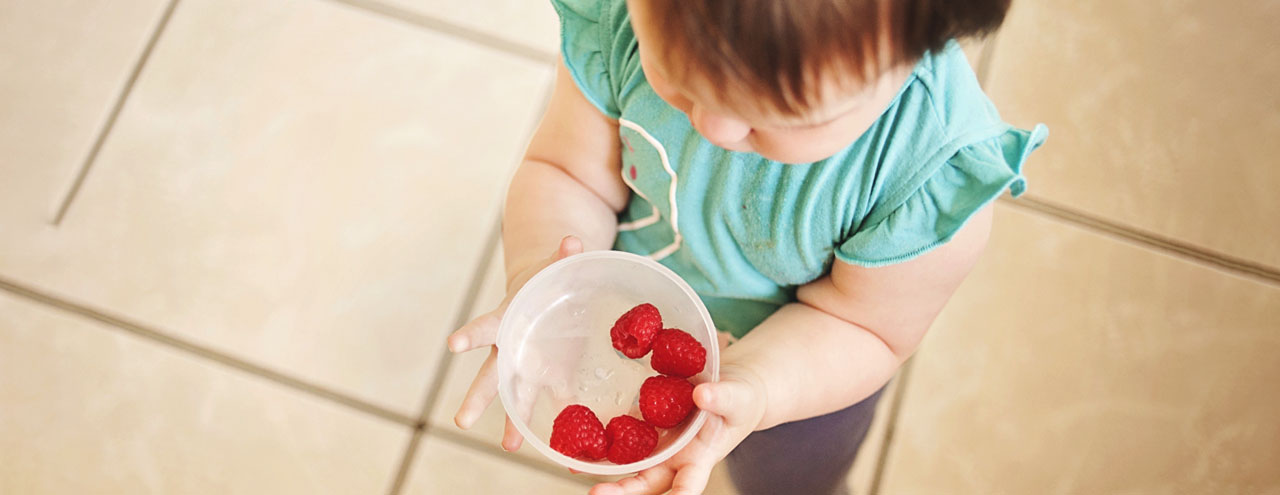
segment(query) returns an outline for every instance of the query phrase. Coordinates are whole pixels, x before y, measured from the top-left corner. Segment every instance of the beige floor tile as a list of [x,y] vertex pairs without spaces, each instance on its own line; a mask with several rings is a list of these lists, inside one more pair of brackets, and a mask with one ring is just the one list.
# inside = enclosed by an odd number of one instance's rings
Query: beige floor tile
[[944,312],[919,353],[907,388],[881,494],[1280,493],[1280,400],[1274,385],[1280,374],[1280,289],[1232,276],[1001,205],[997,210],[996,231],[984,259]]
[[264,365],[414,416],[484,243],[497,216],[500,195],[548,89],[552,68],[483,49],[337,3],[300,0],[183,0],[73,208],[59,231],[28,225],[23,235],[0,240],[0,273]]
[[165,0],[51,0],[35,2],[19,1],[0,2],[0,239],[10,234],[6,227],[13,222],[50,220],[132,70],[166,4]]
[[427,437],[423,442],[405,484],[404,495],[466,494],[471,495],[543,495],[586,494],[590,486],[558,477],[523,465],[503,460],[500,455],[489,455],[455,445],[443,440]]
[[436,18],[502,39],[522,44],[554,56],[559,53],[560,27],[558,16],[549,0],[486,0],[463,2],[436,0],[383,0],[384,3]]
[[1227,7],[1219,3],[1176,0],[1133,2],[1046,0],[1016,3],[997,43],[987,87],[1007,121],[1026,126],[1045,121],[1053,133],[1044,149],[1036,153],[1027,170],[1033,195],[1132,226],[1280,268],[1280,194],[1280,167],[1275,166],[1280,150],[1280,77],[1280,62],[1258,51],[1275,45],[1275,26],[1280,24],[1280,2],[1246,1]]
[[227,493],[316,494],[382,493],[386,490],[411,429],[392,424],[142,339],[111,328],[0,292],[0,483],[0,494],[222,494]]

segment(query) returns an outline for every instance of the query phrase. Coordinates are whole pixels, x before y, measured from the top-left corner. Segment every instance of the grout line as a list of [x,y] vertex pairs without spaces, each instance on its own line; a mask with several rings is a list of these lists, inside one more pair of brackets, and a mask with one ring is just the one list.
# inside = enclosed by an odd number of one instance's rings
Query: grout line
[[406,426],[419,427],[417,420],[405,415],[282,373],[223,353],[202,345],[187,341],[153,328],[48,294],[7,279],[0,277],[0,289],[34,302],[99,322],[142,338],[207,360],[212,361],[311,395]]
[[[480,441],[446,428],[435,430],[431,429],[430,415],[439,399],[453,361],[453,353],[444,347],[441,357],[422,403],[416,429],[399,467],[389,495],[399,495],[403,489],[422,437],[429,434],[450,439],[454,443],[487,455],[500,455]],[[453,319],[453,330],[466,325],[475,309],[475,305],[493,262],[493,257],[498,255],[498,245],[502,237],[502,207],[499,207],[498,216],[485,240],[484,248],[471,275],[471,281],[461,305]],[[552,97],[553,88],[549,86],[547,92],[541,99],[541,104],[527,130],[525,139],[526,143],[533,137]],[[517,457],[517,462],[536,468],[540,467],[526,459]],[[553,472],[553,475],[564,477],[564,473]],[[569,474],[570,480],[581,481]],[[498,205],[506,203],[505,197]],[[502,458],[505,463],[509,458]]]
[[88,153],[81,164],[69,189],[65,194],[51,222],[55,227],[60,225],[81,188],[90,170],[94,164],[107,138],[113,129],[139,77],[175,10],[179,0],[170,0],[125,83],[117,96],[116,100]]
[[540,63],[553,63],[557,60],[558,54],[543,51],[520,43],[511,41],[471,28],[458,25],[441,19],[402,8],[385,4],[375,0],[329,0],[331,1],[391,18],[419,27],[458,38],[505,53]]
[[424,429],[421,424],[415,427],[402,457],[402,462],[398,467],[394,478],[389,490],[389,495],[397,495],[402,492],[404,484],[407,478],[408,472],[424,434]]
[[593,486],[600,481],[581,475],[574,475],[566,469],[555,466],[521,455],[501,451],[491,445],[462,433],[451,430],[441,430],[433,433],[434,437],[485,455],[494,457],[506,462],[513,463],[551,475],[587,487]]
[[[437,430],[433,429],[428,419],[437,401],[453,357],[452,353],[446,348],[421,413],[417,429],[413,437],[389,495],[399,495],[421,440],[429,431],[432,436],[486,456],[491,456],[502,462],[512,462],[533,469],[588,487],[593,486],[598,480],[586,479],[555,467],[523,456],[503,452],[484,442],[458,431],[446,428]],[[454,328],[458,328],[467,322],[476,302],[493,257],[497,254],[497,248],[501,234],[500,221],[495,223],[481,258],[481,262],[476,268],[466,297],[455,318]]]
[[[404,456],[390,491],[388,495],[400,495],[421,438],[431,430],[429,417],[438,400],[454,357],[447,347],[441,350],[443,355],[438,364],[420,410],[416,429]],[[476,303],[494,257],[501,239],[502,227],[502,207],[499,212],[486,239],[480,258],[473,270],[472,278],[462,302],[454,318],[453,329],[459,328],[467,323]],[[540,107],[526,132],[526,143],[532,138],[550,102],[553,91],[551,86],[542,97]],[[445,429],[430,432],[438,436],[465,437],[458,432]],[[485,453],[496,454],[490,449],[477,449]],[[472,440],[475,444],[482,445],[479,441]],[[505,197],[499,203],[505,205]]]
[[[416,430],[405,452],[388,495],[398,495],[401,491],[416,454],[417,447],[429,427],[428,418],[440,394],[454,356],[448,348],[444,347],[431,381],[418,417]],[[452,329],[457,329],[466,323],[473,309],[493,256],[494,256],[500,232],[500,221],[495,221],[490,233],[486,237],[485,244],[474,268],[466,293],[453,321]]]
[[1037,198],[1031,195],[1027,195],[1015,200],[1000,198],[1002,203],[1017,208],[1041,213],[1091,231],[1157,251],[1194,263],[1271,285],[1280,285],[1280,270],[1258,263],[1220,253],[1184,242],[1152,233],[1143,231],[1067,207]]
[[[459,328],[467,323],[475,309],[475,305],[493,257],[498,254],[497,249],[500,244],[502,232],[502,211],[505,207],[505,195],[499,202],[499,212],[486,239],[478,266],[474,267],[470,286],[454,319],[453,329]],[[428,418],[436,403],[440,391],[446,378],[448,367],[454,355],[445,347],[440,366],[436,373],[435,378],[429,388],[419,415],[421,424],[429,426]],[[525,141],[526,145],[536,131],[550,101],[553,89],[549,87],[541,99],[541,104],[526,132]],[[508,184],[516,171],[515,166],[507,178]],[[524,152],[523,148],[520,153],[522,158]],[[523,159],[517,157],[517,162]]]
[[[489,267],[500,243],[502,232],[502,212],[505,207],[505,196],[499,200],[499,212],[485,241],[478,265],[474,267],[471,282],[455,317],[452,329],[460,328],[468,322],[472,314]],[[446,347],[443,351],[443,357],[432,382],[429,387],[419,416],[421,425],[429,425],[427,419],[435,405],[447,374],[453,355]],[[541,99],[540,107],[525,133],[525,149],[538,127],[552,96],[553,88],[549,87]],[[507,180],[508,185],[516,170],[514,166]],[[524,152],[522,147],[517,163],[522,159]]]
[[[465,296],[455,316],[451,331],[460,328],[469,321],[493,258],[497,253],[497,248],[501,235],[501,224],[500,219],[496,219],[492,226],[477,264],[473,271],[472,279]],[[419,415],[419,422],[426,425],[427,420],[439,397],[442,388],[447,377],[449,367],[455,355],[447,347],[442,350],[444,355],[440,361]]]
[[891,401],[885,432],[880,451],[877,456],[876,464],[871,484],[869,490],[869,495],[878,495],[889,455],[892,449],[896,424],[901,412],[915,358],[913,357],[904,364],[899,372],[897,388],[892,403]]

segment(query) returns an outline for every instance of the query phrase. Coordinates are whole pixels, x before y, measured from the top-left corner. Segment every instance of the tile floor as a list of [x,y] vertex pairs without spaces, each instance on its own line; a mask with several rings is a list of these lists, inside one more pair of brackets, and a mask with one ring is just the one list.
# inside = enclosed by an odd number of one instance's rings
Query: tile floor
[[[0,0],[0,494],[154,493],[521,494],[583,493],[591,480],[556,469],[527,448],[514,455],[497,450],[501,413],[494,408],[469,432],[452,426],[451,415],[482,355],[446,356],[443,335],[502,297],[495,231],[502,190],[547,97],[559,31],[554,14],[544,2],[401,0]],[[1018,3],[996,40],[966,48],[1007,119],[1021,127],[1045,120],[1055,134],[1028,167],[1033,186],[1026,200],[999,203],[993,244],[887,398],[849,484],[857,494],[972,493],[1280,493],[1280,359],[1280,258],[1277,251],[1280,175],[1272,160],[1280,94],[1272,84],[1280,64],[1238,49],[1263,43],[1280,16],[1276,2],[1250,1],[1252,9],[1212,9],[1175,0],[1144,5],[1048,0]],[[733,494],[724,472],[717,471],[707,493]]]

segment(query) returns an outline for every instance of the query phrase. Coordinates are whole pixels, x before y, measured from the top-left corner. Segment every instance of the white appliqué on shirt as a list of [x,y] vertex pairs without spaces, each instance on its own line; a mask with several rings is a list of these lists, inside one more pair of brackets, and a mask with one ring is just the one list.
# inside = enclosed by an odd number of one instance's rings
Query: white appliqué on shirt
[[[638,133],[656,149],[664,169],[670,178],[669,201],[671,213],[670,224],[675,235],[672,243],[648,255],[652,259],[656,261],[663,259],[676,251],[682,243],[683,239],[678,226],[678,210],[676,201],[677,185],[677,175],[671,166],[665,149],[659,141],[637,124],[625,119],[619,119],[619,124]],[[650,203],[653,210],[651,215],[645,218],[623,223],[618,225],[619,231],[631,231],[646,227],[658,222],[661,218],[660,212],[652,200],[645,195],[631,180],[624,166],[621,173],[624,183],[636,194]]]

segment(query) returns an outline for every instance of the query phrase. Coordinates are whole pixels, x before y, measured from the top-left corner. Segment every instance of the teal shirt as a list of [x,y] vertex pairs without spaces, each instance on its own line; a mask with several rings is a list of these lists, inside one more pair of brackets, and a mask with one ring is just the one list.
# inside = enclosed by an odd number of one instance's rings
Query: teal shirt
[[961,49],[953,42],[939,52],[925,55],[878,120],[852,144],[825,160],[804,164],[783,164],[753,153],[729,152],[708,142],[691,127],[687,116],[658,97],[645,79],[624,0],[553,0],[562,24],[562,57],[579,89],[603,114],[618,120],[622,151],[621,177],[633,193],[620,217],[615,249],[651,256],[683,277],[702,298],[719,329],[740,338],[783,305],[795,300],[795,288],[829,273],[834,260],[870,267],[904,262],[947,242],[971,216],[1008,189],[1016,197],[1026,188],[1020,169],[1028,154],[1043,142],[1048,132],[1042,124],[1030,132],[1006,125],[983,93]]

